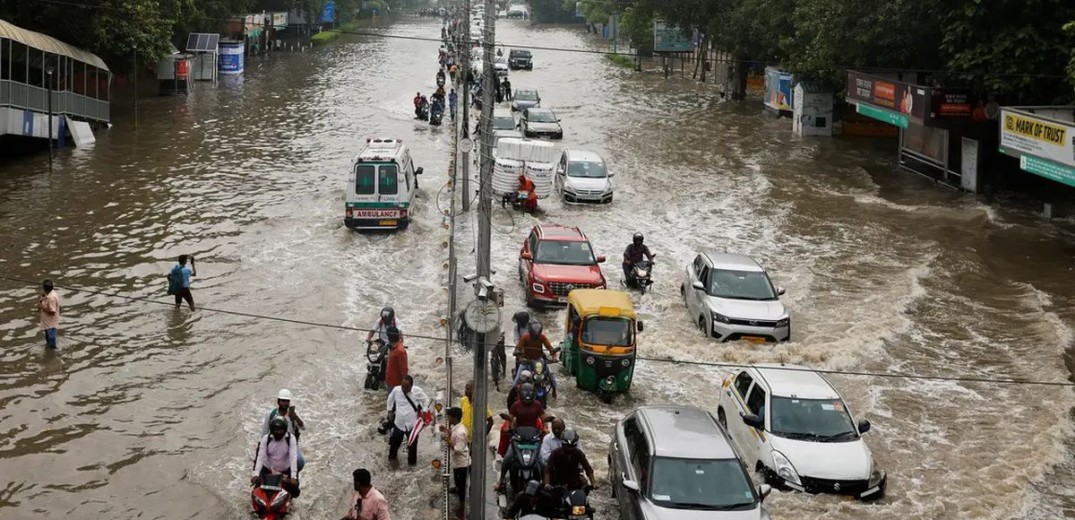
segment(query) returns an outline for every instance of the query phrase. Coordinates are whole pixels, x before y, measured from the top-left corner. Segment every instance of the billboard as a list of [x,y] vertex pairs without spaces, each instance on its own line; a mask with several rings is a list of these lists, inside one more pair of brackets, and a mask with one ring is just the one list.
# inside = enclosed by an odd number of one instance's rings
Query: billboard
[[[918,123],[922,123],[927,112],[928,88],[849,70],[847,84],[847,101],[857,105],[860,114],[905,128],[912,119]],[[863,108],[863,104],[870,106]]]
[[765,97],[764,102],[765,106],[773,110],[780,111],[792,111],[793,107],[792,74],[781,71],[774,67],[767,67],[765,70]]
[[691,35],[685,33],[681,30],[677,28],[667,26],[663,20],[654,20],[653,33],[654,31],[654,52],[690,52],[693,48]]
[[335,18],[335,10],[334,1],[329,1],[324,4],[323,10],[321,16],[321,21],[326,23],[330,23],[334,22]]
[[1005,154],[1019,158],[1021,169],[1075,187],[1075,125],[1069,123],[1038,116],[1028,111],[1002,107],[1000,121],[1000,151]]

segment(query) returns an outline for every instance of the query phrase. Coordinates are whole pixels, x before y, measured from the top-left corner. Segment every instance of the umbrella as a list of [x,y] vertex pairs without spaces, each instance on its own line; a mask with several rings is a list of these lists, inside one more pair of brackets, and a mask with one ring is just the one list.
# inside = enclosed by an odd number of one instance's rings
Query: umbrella
[[431,424],[433,420],[433,413],[428,411],[424,411],[419,413],[409,435],[408,441],[408,445],[412,445],[417,442],[420,432],[426,425]]

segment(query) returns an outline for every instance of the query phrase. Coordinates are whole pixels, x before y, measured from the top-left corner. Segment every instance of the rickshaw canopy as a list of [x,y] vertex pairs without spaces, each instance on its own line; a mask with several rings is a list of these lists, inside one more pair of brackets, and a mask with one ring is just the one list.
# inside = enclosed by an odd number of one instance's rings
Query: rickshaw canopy
[[575,308],[582,318],[586,318],[596,315],[604,317],[618,317],[636,320],[636,316],[629,293],[621,291],[598,289],[575,289],[569,293],[567,304]]

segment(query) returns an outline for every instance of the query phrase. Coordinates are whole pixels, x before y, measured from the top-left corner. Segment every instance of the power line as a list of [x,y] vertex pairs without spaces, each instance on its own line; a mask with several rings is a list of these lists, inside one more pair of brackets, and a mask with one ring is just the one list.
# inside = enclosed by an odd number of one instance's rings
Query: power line
[[[836,375],[948,382],[1015,385],[1063,387],[1075,387],[1075,383],[1062,381],[1048,381],[985,377],[981,376],[937,376],[892,372],[874,372],[766,365],[764,369],[800,372],[811,372]],[[370,332],[370,329],[312,321],[213,308],[199,307],[202,312],[213,312],[244,317],[355,332]],[[636,360],[648,362],[735,369],[755,366],[750,364],[695,361],[681,360],[669,358],[652,358],[638,356]],[[164,305],[175,305],[169,302],[125,295],[70,285],[55,285],[59,289],[145,303]],[[404,338],[414,338],[440,342],[448,340],[444,337],[439,337],[403,332]],[[0,279],[33,287],[40,285],[36,282],[0,275]],[[454,327],[455,317],[449,317],[446,327]],[[453,343],[462,344],[457,338]]]

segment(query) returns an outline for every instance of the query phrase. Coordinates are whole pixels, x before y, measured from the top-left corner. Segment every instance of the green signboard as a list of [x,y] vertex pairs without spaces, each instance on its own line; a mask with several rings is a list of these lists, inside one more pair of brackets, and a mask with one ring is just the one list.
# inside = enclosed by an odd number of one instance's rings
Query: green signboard
[[667,26],[662,20],[654,20],[653,30],[654,32],[654,51],[659,52],[691,52],[693,47],[691,35],[687,34],[683,31],[677,28]]
[[1075,168],[1060,164],[1033,156],[1020,155],[1020,166],[1023,170],[1070,186],[1075,187]]
[[872,106],[861,102],[857,104],[856,112],[861,115],[903,128],[908,128],[909,120],[907,115],[893,111]]

